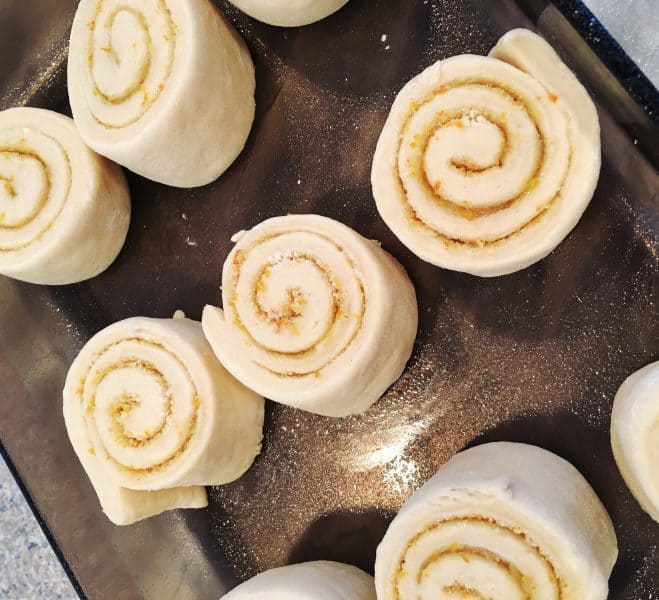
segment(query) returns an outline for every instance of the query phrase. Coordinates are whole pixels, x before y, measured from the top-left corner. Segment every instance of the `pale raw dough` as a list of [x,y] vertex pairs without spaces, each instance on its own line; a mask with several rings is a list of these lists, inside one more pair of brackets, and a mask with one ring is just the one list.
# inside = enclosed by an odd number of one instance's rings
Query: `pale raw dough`
[[488,57],[462,55],[437,62],[409,82],[396,98],[377,145],[372,168],[372,189],[381,217],[404,244],[419,257],[438,266],[481,276],[504,275],[527,267],[549,254],[575,226],[591,199],[597,183],[601,164],[599,123],[595,106],[581,84],[545,40],[528,30],[516,29],[503,36]]
[[223,600],[376,600],[373,578],[356,567],[329,561],[315,561],[277,568],[259,574],[223,596]]
[[81,136],[91,148],[147,178],[177,187],[192,187],[206,184],[217,178],[230,166],[244,146],[254,118],[255,70],[246,46],[232,27],[208,0],[81,0],[71,30],[68,70],[68,92],[73,115]]
[[218,362],[203,335],[200,323],[185,318],[157,319],[137,317],[118,322],[96,334],[83,348],[69,369],[64,390],[64,417],[70,440],[98,495],[102,506],[110,520],[118,524],[127,524],[171,508],[206,506],[206,495],[202,485],[217,485],[235,480],[247,470],[260,450],[265,401],[232,378]]
[[94,153],[84,145],[71,118],[46,110],[23,107],[0,111],[0,274],[33,283],[58,285],[78,282],[95,276],[109,267],[123,246],[130,221],[130,199],[126,181],[120,168]]
[[275,401],[319,414],[336,417],[359,413],[369,408],[401,374],[411,353],[417,327],[417,309],[415,291],[403,268],[383,249],[337,221],[316,215],[297,215],[269,219],[243,234],[225,262],[222,277],[222,295],[224,310],[209,306],[205,308],[202,320],[204,332],[219,359],[232,374],[250,388]]
[[289,27],[306,25],[321,20],[338,10],[346,4],[348,0],[230,0],[233,4],[252,17],[260,21],[273,25]]
[[616,462],[628,486],[642,507],[655,521],[659,522],[659,360],[646,366],[628,377],[619,389],[614,401],[611,419],[611,443]]
[[390,526],[377,551],[375,575],[378,600],[451,600],[457,597],[524,600],[606,600],[608,591],[608,579],[617,556],[617,544],[611,520],[592,488],[572,465],[548,451],[525,444],[499,442],[486,444],[458,453],[407,501]]

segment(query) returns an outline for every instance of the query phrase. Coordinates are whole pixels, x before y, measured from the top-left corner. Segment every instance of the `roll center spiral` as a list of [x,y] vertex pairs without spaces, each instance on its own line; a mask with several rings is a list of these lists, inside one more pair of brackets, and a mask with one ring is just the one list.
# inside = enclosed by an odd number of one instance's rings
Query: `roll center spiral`
[[21,251],[41,239],[54,224],[68,201],[72,183],[72,171],[68,153],[59,141],[41,132],[23,126],[0,131],[0,253]]
[[[171,403],[168,396],[167,383],[161,375],[150,368],[146,372],[138,365],[115,370],[101,381],[97,390],[97,397],[115,398],[108,406],[108,416],[112,423],[112,430],[117,440],[126,445],[138,447],[161,432],[171,411]],[[131,381],[133,390],[139,390],[135,394],[124,391],[123,381]]]
[[294,353],[303,351],[317,344],[328,331],[339,309],[340,301],[340,293],[332,281],[332,275],[323,264],[313,257],[299,251],[292,251],[281,257],[274,256],[259,273],[254,283],[254,311],[241,310],[240,314],[244,324],[256,340],[262,345],[273,351],[284,353]]
[[526,578],[517,568],[494,553],[480,548],[461,546],[457,543],[431,556],[424,564],[417,578],[417,582],[422,592],[422,597],[432,597],[432,591],[439,587],[447,600],[458,598],[469,598],[503,600],[533,600],[533,591]]
[[439,179],[444,169],[449,168],[457,169],[466,175],[478,173],[489,168],[500,167],[505,146],[505,135],[496,125],[481,115],[474,113],[447,123],[442,132],[435,132],[429,140],[424,157],[424,163],[426,175],[431,182]]
[[134,0],[98,0],[93,17],[88,23],[89,35],[87,42],[87,62],[89,82],[88,99],[92,113],[97,122],[107,128],[122,128],[138,121],[162,94],[172,71],[176,46],[177,29],[167,3],[163,0],[151,0],[145,3]]
[[401,600],[436,598],[447,600],[470,598],[501,600],[559,600],[563,597],[560,582],[550,561],[523,534],[489,520],[475,517],[459,517],[431,525],[410,541],[403,555],[399,572],[394,584],[394,598]]
[[151,52],[151,41],[147,24],[140,13],[129,8],[123,8],[109,15],[99,32],[100,41],[93,49],[93,62],[92,73],[99,93],[110,103],[120,103],[136,92],[144,82],[150,68]]
[[360,279],[344,250],[322,235],[302,230],[268,236],[244,248],[237,249],[233,254],[231,281],[224,291],[229,318],[239,330],[244,333],[258,365],[275,374],[286,376],[299,376],[316,375],[348,346],[360,330],[365,307],[365,293]]
[[560,192],[570,163],[566,118],[550,100],[545,89],[528,75],[495,59],[463,56],[442,63],[442,83],[405,106],[405,114],[400,134],[394,171],[411,225],[431,232],[445,242],[476,247],[496,244],[521,231],[552,206]]
[[196,423],[199,400],[196,389],[188,371],[176,356],[159,344],[137,338],[123,340],[107,348],[98,355],[83,383],[83,403],[89,432],[95,448],[116,468],[139,472],[163,467],[183,452],[190,440]]
[[490,87],[484,82],[470,82],[438,93],[411,115],[401,146],[399,164],[400,173],[411,203],[423,213],[422,198],[427,197],[449,203],[461,208],[494,209],[517,199],[524,191],[541,166],[542,155],[539,135],[532,114],[507,89]]
[[0,227],[9,229],[22,227],[31,222],[40,211],[48,199],[49,183],[48,167],[38,155],[17,149],[1,149],[0,154]]

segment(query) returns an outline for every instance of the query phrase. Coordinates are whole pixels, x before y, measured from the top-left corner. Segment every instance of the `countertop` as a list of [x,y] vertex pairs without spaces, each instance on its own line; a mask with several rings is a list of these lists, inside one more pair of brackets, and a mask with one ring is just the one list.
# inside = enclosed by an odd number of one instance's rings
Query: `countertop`
[[[77,597],[73,588],[30,510],[4,462],[0,458],[0,600],[73,599]],[[640,66],[655,85],[659,85],[659,13],[656,9],[656,0],[586,0],[586,4],[618,41],[634,61]]]
[[584,2],[594,14],[642,70],[655,86],[659,87],[659,15],[656,0],[585,0]]
[[5,463],[0,458],[0,599],[23,600],[33,599],[72,600],[77,597],[62,567],[51,548]]

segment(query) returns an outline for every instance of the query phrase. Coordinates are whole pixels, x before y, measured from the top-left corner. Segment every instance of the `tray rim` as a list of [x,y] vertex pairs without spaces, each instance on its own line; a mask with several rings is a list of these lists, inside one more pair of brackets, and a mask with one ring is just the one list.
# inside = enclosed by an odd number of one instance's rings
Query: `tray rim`
[[[621,85],[625,91],[654,125],[659,127],[659,90],[650,80],[603,24],[581,0],[540,0],[539,5],[530,16],[533,22],[547,7],[554,6],[593,51]],[[0,439],[0,456],[4,461],[10,473],[72,586],[74,591],[81,600],[88,600],[88,597],[50,529],[46,520],[34,501],[1,438]],[[519,6],[522,11],[526,7]]]

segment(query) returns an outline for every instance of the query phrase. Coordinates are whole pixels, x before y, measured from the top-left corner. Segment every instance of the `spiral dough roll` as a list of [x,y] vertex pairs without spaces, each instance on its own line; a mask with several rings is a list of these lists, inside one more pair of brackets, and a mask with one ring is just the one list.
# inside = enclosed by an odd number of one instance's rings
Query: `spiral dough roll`
[[71,119],[50,111],[33,108],[15,108],[0,112],[0,274],[33,283],[48,284],[68,284],[91,278],[103,271],[113,262],[125,242],[130,219],[130,200],[127,185],[120,169],[88,149],[81,140]]
[[289,27],[306,25],[323,19],[338,10],[346,4],[348,0],[230,0],[233,4],[252,17],[260,21],[273,25]]
[[548,451],[524,444],[500,442],[485,444],[459,453],[407,501],[390,526],[378,548],[375,571],[378,600],[451,600],[459,598],[498,600],[606,600],[608,591],[608,579],[617,556],[617,543],[610,518],[591,487],[573,466]]
[[600,133],[596,108],[583,87],[546,42],[528,30],[517,29],[504,35],[488,57],[461,55],[436,63],[408,83],[396,98],[377,145],[372,168],[372,187],[378,210],[392,231],[419,257],[438,266],[482,276],[504,275],[527,267],[550,253],[575,226],[593,195],[600,171]]
[[80,0],[71,31],[68,69],[68,91],[74,118],[82,137],[91,148],[147,178],[178,187],[193,187],[211,182],[226,170],[243,148],[254,118],[254,68],[246,46],[231,26],[207,0]]
[[356,567],[329,561],[314,561],[273,569],[262,573],[242,584],[224,596],[222,600],[376,600],[373,578]]
[[611,443],[617,465],[627,484],[642,507],[655,521],[659,522],[659,361],[644,367],[627,378],[616,395],[613,406],[611,421]]
[[349,228],[331,219],[315,215],[297,215],[270,219],[243,234],[225,262],[222,277],[222,295],[224,310],[207,306],[202,321],[205,334],[219,359],[236,378],[259,393],[278,402],[323,415],[338,417],[363,412],[400,376],[411,353],[417,326],[417,309],[414,289],[403,268],[374,242],[365,239]]
[[217,361],[205,339],[199,323],[184,318],[156,319],[137,317],[115,323],[94,336],[84,347],[70,368],[64,390],[64,416],[70,440],[98,495],[102,506],[108,517],[117,524],[127,524],[170,508],[206,506],[204,486],[230,482],[244,473],[260,450],[265,401],[232,378]]

